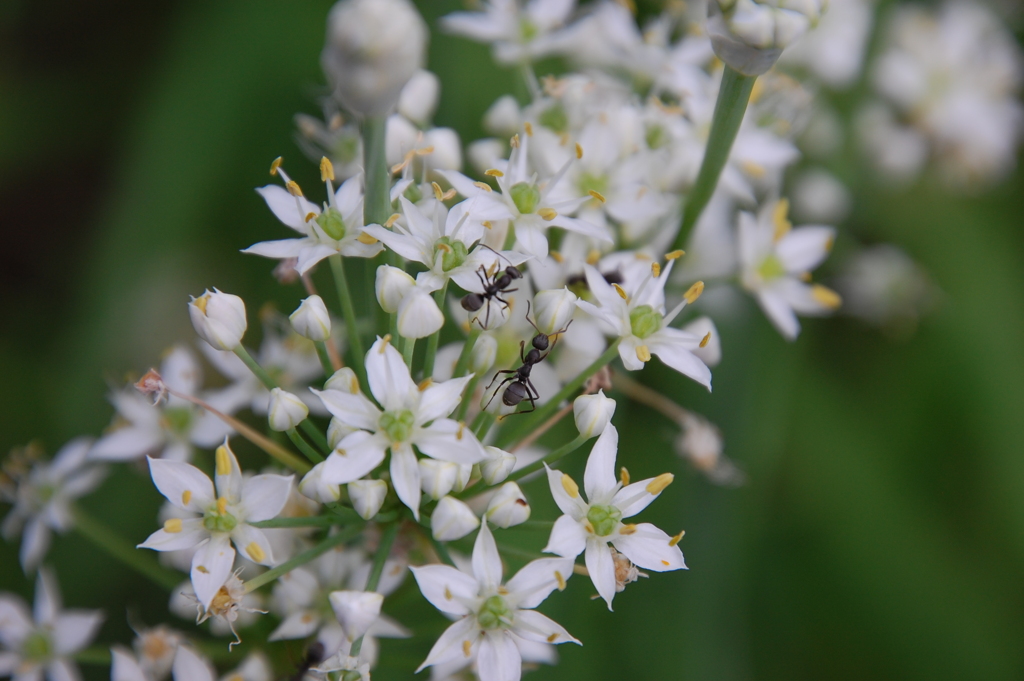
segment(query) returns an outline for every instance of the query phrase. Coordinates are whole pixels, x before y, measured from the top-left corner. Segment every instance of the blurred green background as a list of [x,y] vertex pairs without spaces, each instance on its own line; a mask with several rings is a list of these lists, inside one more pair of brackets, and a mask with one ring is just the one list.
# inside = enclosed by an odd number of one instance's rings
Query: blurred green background
[[[674,470],[677,480],[643,519],[687,533],[682,545],[690,570],[633,584],[608,613],[582,578],[543,608],[584,642],[584,649],[562,645],[560,665],[530,674],[533,679],[1024,679],[1024,389],[1024,232],[1021,228],[1023,177],[1020,171],[984,197],[959,198],[925,181],[900,194],[884,190],[851,156],[843,174],[854,190],[855,210],[845,226],[861,240],[898,242],[927,269],[944,292],[943,303],[909,340],[895,342],[848,319],[809,321],[799,342],[787,345],[757,313],[722,327],[724,354],[711,397],[667,372],[644,378],[722,426],[728,455],[745,468],[751,481],[740,489],[716,489],[672,453],[675,426],[637,406],[619,406],[623,461],[639,476]],[[112,412],[105,395],[130,372],[144,371],[174,342],[192,343],[186,297],[213,286],[246,297],[252,327],[262,300],[289,311],[301,295],[298,285],[283,289],[269,276],[273,261],[236,254],[238,249],[284,233],[252,189],[267,183],[268,162],[282,154],[300,183],[315,183],[316,173],[293,143],[293,113],[317,113],[323,80],[317,65],[329,0],[296,3],[244,0],[166,2],[6,0],[0,4],[0,357],[0,452],[38,437],[51,453],[73,435],[101,433]],[[73,534],[58,539],[47,561],[57,568],[68,606],[104,607],[108,617],[98,644],[130,640],[126,615],[150,624],[167,619],[166,596]],[[515,87],[512,74],[492,66],[486,48],[435,34],[428,63],[443,79],[443,99],[435,121],[462,131],[464,142],[480,136],[479,118],[494,98]],[[159,496],[140,472],[123,467],[83,504],[137,543],[153,529]],[[375,678],[408,678],[429,643],[383,643],[389,655]],[[398,617],[416,631],[437,633],[442,619],[409,592],[411,579],[399,599],[412,607]],[[17,563],[17,547],[0,543],[0,587],[28,595],[33,590]],[[537,518],[548,517],[543,486],[527,488]],[[430,20],[461,3],[425,0],[419,3]],[[105,667],[86,666],[87,678],[109,678]],[[539,550],[545,538],[532,535],[524,541]]]

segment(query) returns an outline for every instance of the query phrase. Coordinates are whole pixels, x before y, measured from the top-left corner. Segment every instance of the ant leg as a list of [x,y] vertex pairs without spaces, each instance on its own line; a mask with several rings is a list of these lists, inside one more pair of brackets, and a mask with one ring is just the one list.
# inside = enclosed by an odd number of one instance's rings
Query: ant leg
[[521,339],[520,346],[520,353],[521,361],[525,366],[526,362],[526,359],[524,353],[525,341]]
[[[491,381],[483,390],[489,390],[493,384],[500,374],[517,373],[519,370],[513,369],[511,370],[499,370],[494,376]],[[505,380],[511,380],[510,378]]]
[[[513,382],[516,378],[514,376],[510,376],[502,381],[495,389],[491,397],[484,406],[483,409],[486,411],[490,404],[500,391],[505,384]],[[511,373],[516,373],[515,370],[510,370]],[[490,389],[490,386],[484,389],[486,390]]]

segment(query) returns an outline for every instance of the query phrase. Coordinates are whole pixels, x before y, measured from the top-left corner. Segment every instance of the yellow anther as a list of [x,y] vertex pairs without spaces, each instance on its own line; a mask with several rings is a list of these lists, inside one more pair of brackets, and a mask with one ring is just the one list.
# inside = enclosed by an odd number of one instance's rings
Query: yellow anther
[[623,486],[629,485],[630,481],[630,475],[628,471],[625,467],[620,467],[620,480]]
[[424,156],[434,153],[435,147],[433,145],[425,147],[414,150],[415,155]]
[[652,277],[656,278],[660,276],[661,270],[660,264],[656,262],[652,262],[651,265]]
[[706,347],[711,338],[711,332],[709,331],[702,339],[699,344],[699,347],[702,348]]
[[478,188],[488,192],[493,192],[492,188],[488,184],[481,182],[476,181],[472,183]]
[[668,485],[672,483],[674,479],[674,475],[670,473],[664,473],[651,480],[645,488],[647,492],[653,495],[660,494]]
[[596,265],[599,261],[601,256],[600,252],[595,249],[588,252],[586,259],[586,263],[592,266]]
[[289,180],[286,184],[286,187],[290,194],[297,197],[302,197],[303,193],[298,183],[293,180]]
[[359,236],[357,237],[357,241],[366,245],[372,245],[377,243],[378,239],[369,234],[365,232],[361,232]]
[[759,179],[765,176],[768,170],[762,165],[748,160],[740,162],[740,166],[743,171],[754,179]]
[[554,219],[558,216],[558,213],[554,210],[550,208],[543,208],[537,211],[538,215],[548,222]]
[[671,564],[669,561],[662,559],[660,562],[665,566],[667,567],[671,565]]
[[246,547],[246,552],[254,562],[261,563],[266,559],[266,555],[263,549],[255,542],[250,542]]
[[799,279],[804,282],[809,283],[813,280],[810,272],[804,272],[798,275]]
[[228,501],[226,497],[219,497],[216,502],[217,509],[218,515],[225,515],[227,512],[227,507]]
[[408,158],[399,163],[395,164],[391,166],[390,171],[392,175],[396,175],[402,171],[409,163]]
[[559,571],[555,571],[554,576],[558,585],[558,589],[563,592],[566,587],[566,581],[562,575]]
[[470,640],[463,640],[462,647],[463,653],[466,658],[470,658],[471,654],[472,644]]
[[600,193],[594,190],[589,190],[588,193],[591,197],[597,200],[602,203],[606,203],[606,198]]
[[335,454],[336,452],[339,456],[343,457],[347,456],[347,450],[339,447],[334,450]]
[[557,639],[559,635],[558,633],[553,633],[548,636],[546,640],[550,643],[554,643]]
[[454,188],[450,189],[442,195],[442,201],[446,201],[456,196],[457,192]]
[[192,498],[192,492],[189,490],[185,490],[182,494],[182,505],[187,506],[190,502]]
[[776,204],[772,212],[772,217],[774,228],[774,240],[777,241],[787,234],[791,230],[792,225],[788,218],[789,202],[787,198],[782,198]]
[[460,441],[463,439],[465,428],[465,423],[460,421],[459,423],[459,427],[456,434],[456,439]]
[[651,360],[651,354],[649,348],[645,345],[641,345],[636,348],[635,354],[638,360],[645,363]]
[[665,259],[669,261],[677,259],[685,255],[685,251],[681,250],[675,250],[670,252],[665,255]]
[[205,315],[206,311],[207,304],[210,297],[209,292],[191,302]]
[[482,226],[483,226],[488,229],[493,229],[493,225],[490,220],[486,220],[481,222]]
[[575,146],[575,150],[577,159],[582,159],[583,155],[583,150],[582,146],[578,143],[576,143]]
[[386,334],[381,340],[381,346],[380,351],[379,349],[380,354],[384,354],[386,350],[388,344],[392,338],[391,334]]
[[209,574],[209,570],[204,566],[199,564],[196,568],[196,570],[204,574]]
[[399,213],[393,213],[384,224],[385,228],[391,229],[394,225],[401,217]]
[[496,177],[503,177],[504,173],[497,169],[492,169],[485,170],[484,174],[485,176]]
[[567,474],[563,474],[561,480],[563,488],[571,498],[577,498],[579,495],[579,490],[578,486],[572,478]]
[[840,295],[831,289],[816,283],[811,288],[811,293],[814,299],[823,305],[831,309],[836,309],[841,306],[842,302]]
[[422,380],[417,386],[417,387],[420,392],[424,391],[428,388],[433,384],[433,379],[429,377]]
[[277,175],[278,170],[283,162],[283,157],[277,157],[272,163],[270,169],[270,174],[273,176]]
[[163,527],[164,531],[168,533],[180,533],[182,530],[182,519],[178,518],[173,518],[165,521]]
[[304,218],[304,222],[308,223],[309,222],[317,217],[317,213],[313,212],[308,212]]
[[230,458],[230,453],[225,445],[220,445],[215,452],[216,474],[219,475],[226,475],[230,474],[232,468]]
[[612,283],[612,286],[621,298],[628,301],[628,296],[622,287],[617,283]]
[[508,595],[509,593],[508,589],[504,586],[499,586],[497,590],[498,594],[504,596]]
[[561,264],[564,262],[564,258],[559,251],[552,250],[548,252],[550,256],[556,263]]
[[703,281],[698,281],[691,286],[683,296],[690,305],[699,298],[703,291],[705,286]]
[[510,146],[513,148],[518,148],[520,145],[520,139],[518,134],[514,134],[510,140]]
[[669,546],[676,546],[685,534],[685,530],[679,533],[671,538],[669,542]]
[[443,191],[437,182],[432,182],[431,185],[436,199],[439,201],[443,200],[443,195],[444,195]]
[[524,124],[524,128],[527,135],[532,137],[533,135],[533,128],[531,123],[529,122],[525,122]]
[[629,535],[634,534],[637,530],[636,524],[623,524],[619,529],[619,535]]
[[442,243],[438,243],[435,248],[441,251],[445,254],[449,254],[453,252],[453,249],[448,244]]
[[446,600],[452,600],[453,596],[448,587],[446,586],[444,591],[444,595]]
[[329,180],[333,181],[335,179],[335,175],[333,165],[325,155],[321,160],[320,165],[321,181],[325,182]]

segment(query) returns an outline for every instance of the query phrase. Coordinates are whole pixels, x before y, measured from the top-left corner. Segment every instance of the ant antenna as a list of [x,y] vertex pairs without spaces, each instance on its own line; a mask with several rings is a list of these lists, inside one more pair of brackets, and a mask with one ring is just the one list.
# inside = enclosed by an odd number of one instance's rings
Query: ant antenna
[[539,334],[544,335],[548,334],[543,334],[534,322],[530,318],[531,304],[530,306],[531,301],[527,299],[527,306],[526,319],[537,332]]

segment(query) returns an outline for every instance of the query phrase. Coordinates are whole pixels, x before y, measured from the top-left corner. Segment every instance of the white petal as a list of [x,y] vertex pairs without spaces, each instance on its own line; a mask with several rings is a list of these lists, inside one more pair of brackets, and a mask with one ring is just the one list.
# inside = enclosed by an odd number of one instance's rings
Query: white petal
[[454,568],[443,565],[430,565],[422,567],[410,567],[422,595],[440,611],[451,615],[462,616],[471,612],[465,603],[477,597],[479,587],[476,579]]
[[164,443],[164,437],[160,431],[145,427],[132,427],[120,428],[98,440],[90,452],[90,458],[95,460],[116,461],[123,461],[137,458],[156,449]]
[[259,242],[241,251],[242,253],[254,254],[270,258],[279,259],[296,258],[300,252],[310,241],[308,238],[294,238]]
[[419,429],[415,436],[415,445],[425,454],[437,459],[454,463],[468,465],[476,464],[484,460],[486,452],[471,430],[465,425],[450,419],[439,419],[426,428]]
[[521,659],[519,651],[514,642],[508,634],[501,630],[489,632],[484,636],[479,648],[477,671],[481,681],[519,681],[521,677]]
[[661,572],[686,568],[681,551],[677,545],[670,545],[671,537],[650,523],[642,523],[635,526],[635,531],[628,535],[619,534],[612,539],[613,545],[635,564],[643,569]]
[[417,520],[419,519],[419,509],[421,493],[418,462],[411,446],[405,443],[392,446],[390,468],[392,483],[399,498],[414,514]]
[[343,438],[336,449],[327,457],[322,475],[323,480],[331,484],[342,484],[352,482],[361,478],[377,467],[385,458],[387,447],[384,436],[374,436],[364,431],[356,431]]
[[472,562],[474,574],[482,590],[496,590],[501,583],[502,571],[501,559],[492,534],[487,524],[483,522],[476,539],[472,555]]
[[618,483],[615,472],[615,467],[618,442],[618,432],[614,425],[609,423],[595,443],[589,456],[584,475],[584,487],[589,501],[594,504],[596,499],[603,499],[611,494]]
[[[112,659],[111,674],[111,681],[148,681],[146,676],[141,667],[134,657],[127,651],[112,647],[111,652]],[[0,675],[4,671],[0,669]]]
[[460,172],[452,170],[437,170],[438,174],[442,175],[457,192],[463,196],[469,198],[484,196],[491,193],[479,187],[468,177]]
[[539,225],[535,225],[523,218],[519,218],[515,224],[515,233],[517,249],[539,258],[547,257],[549,249],[548,242],[544,231]]
[[38,573],[33,611],[33,615],[36,625],[45,624],[53,624],[62,606],[59,586],[53,574],[49,569],[43,568]]
[[176,681],[214,681],[215,677],[212,669],[208,663],[195,652],[185,646],[178,646],[173,665],[173,676]]
[[529,641],[540,643],[559,644],[571,641],[581,645],[580,641],[567,632],[562,626],[541,613],[530,610],[523,610],[515,612],[515,623],[512,630],[515,634]]
[[573,558],[545,558],[533,560],[522,568],[507,582],[506,587],[511,597],[515,599],[517,609],[530,609],[535,608],[548,597],[554,589],[562,588],[573,573]]
[[215,502],[213,483],[207,475],[194,466],[185,463],[149,458],[150,471],[155,487],[175,506],[180,509],[201,513]]
[[587,543],[585,554],[585,563],[592,581],[599,594],[607,603],[609,610],[612,610],[612,600],[616,592],[615,568],[610,547],[602,540],[591,538]]
[[55,649],[58,656],[65,656],[76,652],[83,648],[92,641],[104,619],[102,611],[68,610],[57,616],[53,632]]
[[587,534],[581,522],[568,515],[562,515],[555,521],[547,544],[543,550],[546,553],[552,553],[569,558],[574,558],[585,550]]
[[[46,665],[46,675],[47,681],[81,681],[82,677],[76,664],[70,660],[62,659],[54,659]],[[21,676],[17,675],[14,681],[21,681]]]
[[182,528],[180,532],[169,533],[163,528],[153,533],[141,544],[136,547],[160,551],[174,551],[192,548],[210,536],[210,532],[204,528],[202,518],[188,518],[182,520]]
[[319,215],[320,211],[318,207],[303,197],[296,197],[290,194],[285,188],[278,185],[267,185],[256,190],[264,199],[271,210],[281,222],[297,231],[304,233],[305,223],[305,216],[312,212]]
[[197,598],[205,608],[209,608],[210,604],[231,573],[235,556],[235,551],[231,546],[227,535],[218,535],[201,545],[193,557],[191,565],[191,581]]
[[427,258],[420,243],[416,238],[395,232],[379,225],[368,225],[363,231],[381,242],[404,259],[430,266],[429,258]]
[[675,331],[679,334],[685,333],[674,329],[664,329],[653,336],[647,339],[649,351],[660,359],[663,363],[704,386],[710,391],[712,375],[710,369],[692,352],[684,347],[684,343],[679,342],[667,332]]
[[234,453],[226,441],[215,451],[215,468],[214,483],[219,497],[225,497],[234,504],[241,498],[242,486],[243,481],[240,467]]
[[315,243],[308,240],[298,252],[295,270],[300,274],[304,274],[322,260],[339,252],[333,247],[325,244]]
[[582,518],[586,510],[586,505],[579,496],[571,498],[563,483],[563,478],[564,474],[560,471],[548,468],[545,463],[551,494],[556,504],[563,513],[577,519]]
[[660,494],[652,494],[645,488],[656,478],[649,478],[630,484],[616,493],[611,503],[621,511],[623,518],[628,518],[644,510]]
[[420,407],[417,414],[417,422],[422,423],[429,423],[436,419],[446,417],[459,406],[463,392],[471,377],[467,376],[430,385],[420,396]]
[[819,265],[827,258],[831,244],[835,237],[835,231],[832,227],[816,226],[806,226],[791,230],[778,241],[775,247],[778,258],[787,271],[794,274],[798,274],[815,269]]
[[55,477],[65,478],[86,463],[87,457],[93,443],[92,438],[80,437],[68,442],[56,453],[49,467],[49,473]]
[[294,480],[294,476],[264,474],[255,476],[244,482],[240,502],[245,512],[245,520],[249,522],[256,522],[273,518],[281,512],[288,500]]
[[762,309],[771,322],[785,339],[792,341],[799,335],[800,325],[794,312],[785,301],[777,294],[768,290],[761,290],[756,296]]
[[[445,630],[431,649],[427,657],[416,671],[417,673],[428,666],[442,664],[463,658],[467,659],[472,657],[479,644],[480,632],[474,617],[468,616],[455,622]],[[467,640],[470,644],[469,649],[469,655],[465,655],[465,648],[464,644]]]
[[231,533],[231,538],[241,555],[256,563],[270,566],[275,564],[272,546],[265,532],[260,529],[243,523],[238,525]]
[[636,350],[642,343],[637,337],[630,335],[623,339],[618,348],[618,352],[625,369],[631,371],[643,370],[645,364],[637,357]]
[[271,641],[305,638],[311,635],[319,629],[321,622],[320,617],[312,610],[300,610],[287,616],[267,639]]
[[0,643],[9,648],[18,648],[23,640],[31,633],[34,627],[31,616],[24,602],[11,594],[0,594]]
[[29,573],[39,566],[51,543],[51,530],[40,516],[32,516],[27,522],[24,528],[19,556],[20,562],[24,570]]
[[407,401],[417,388],[401,355],[392,345],[378,338],[366,355],[366,370],[371,392],[386,411],[407,408]]

